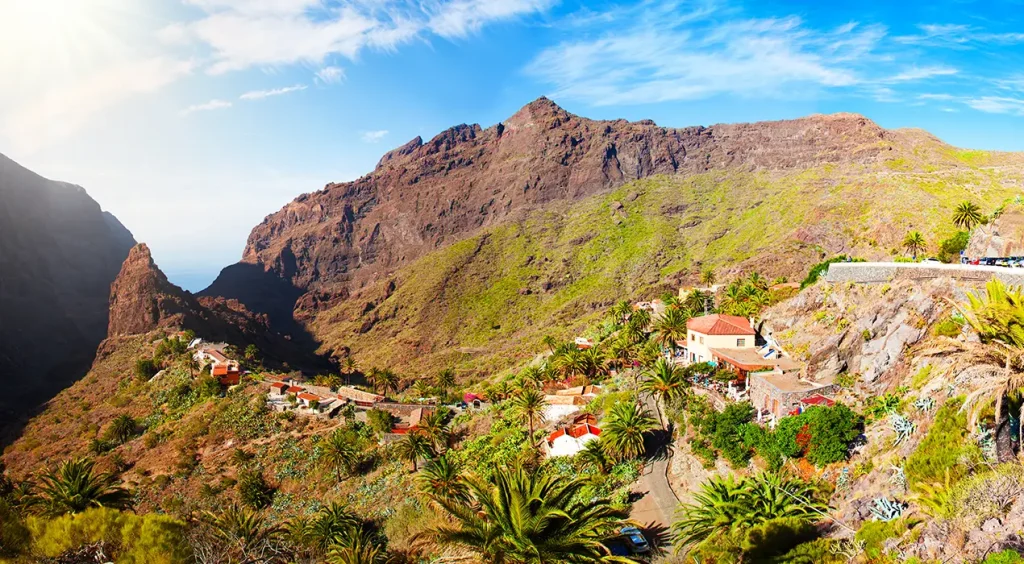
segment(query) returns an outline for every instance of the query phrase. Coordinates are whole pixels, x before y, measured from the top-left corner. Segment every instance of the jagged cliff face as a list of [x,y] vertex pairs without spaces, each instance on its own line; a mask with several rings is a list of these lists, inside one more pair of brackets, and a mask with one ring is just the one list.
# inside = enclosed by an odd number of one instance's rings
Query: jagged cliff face
[[[694,173],[725,168],[748,170],[805,168],[823,162],[874,162],[884,155],[891,134],[861,116],[842,114],[781,122],[668,129],[650,122],[596,121],[574,116],[542,97],[500,124],[483,130],[479,125],[453,127],[426,143],[418,138],[385,155],[372,173],[351,183],[330,184],[319,192],[303,195],[256,227],[250,235],[242,262],[260,266],[301,290],[313,289],[340,297],[433,250],[460,239],[479,228],[498,223],[556,200],[577,200],[633,180],[660,174]],[[231,272],[227,272],[205,293],[237,297],[243,292]]]
[[83,375],[88,368],[97,346],[106,335],[109,288],[134,241],[132,235],[111,215],[107,213],[79,186],[44,179],[0,154],[0,383],[6,391],[0,398],[0,424],[35,407]]

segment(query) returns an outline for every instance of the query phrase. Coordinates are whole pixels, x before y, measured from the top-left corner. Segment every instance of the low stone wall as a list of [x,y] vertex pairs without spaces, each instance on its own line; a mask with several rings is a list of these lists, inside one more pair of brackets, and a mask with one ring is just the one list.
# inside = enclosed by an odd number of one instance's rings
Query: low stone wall
[[886,283],[898,280],[925,280],[939,278],[950,278],[961,281],[982,284],[995,277],[1009,285],[1024,285],[1024,268],[1013,268],[989,266],[961,265],[962,264],[865,262],[866,263],[831,263],[825,279],[831,283],[844,283],[849,282],[865,284]]

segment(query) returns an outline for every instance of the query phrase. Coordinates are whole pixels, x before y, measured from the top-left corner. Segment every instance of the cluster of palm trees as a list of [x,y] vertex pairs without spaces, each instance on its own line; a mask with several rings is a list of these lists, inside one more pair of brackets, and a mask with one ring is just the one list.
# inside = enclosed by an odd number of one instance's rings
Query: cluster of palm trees
[[824,492],[815,484],[780,473],[766,472],[749,478],[715,477],[703,484],[691,503],[681,506],[678,511],[681,518],[673,524],[671,528],[677,551],[698,551],[707,547],[741,550],[745,536],[750,529],[776,520],[786,520],[790,526],[810,525],[826,517],[829,510]]
[[424,544],[472,552],[480,561],[512,563],[545,562],[581,563],[604,562],[634,562],[628,559],[612,556],[606,544],[626,522],[627,513],[604,498],[592,498],[582,495],[588,483],[582,479],[550,476],[539,472],[528,472],[522,468],[498,469],[488,480],[475,476],[463,476],[452,466],[442,466],[439,458],[424,470],[421,487],[432,503],[449,517],[449,523],[430,529],[417,537]]
[[95,461],[85,458],[63,461],[54,468],[47,468],[38,475],[35,480],[22,483],[19,487],[18,503],[30,512],[48,517],[55,517],[71,513],[78,513],[94,507],[105,507],[117,509],[129,509],[133,504],[133,493],[119,485],[116,475],[95,471]]
[[[986,217],[982,214],[979,206],[971,201],[962,201],[954,210],[952,218],[953,224],[958,228],[964,231],[970,231],[976,226],[986,221]],[[920,231],[914,230],[906,234],[902,242],[903,246],[913,259],[917,260],[918,255],[925,251],[927,247],[926,240]]]
[[783,281],[781,279],[773,282],[756,272],[753,272],[746,277],[735,280],[724,289],[718,311],[725,314],[746,317],[755,317],[766,307],[772,304],[773,298],[771,287],[774,283]]

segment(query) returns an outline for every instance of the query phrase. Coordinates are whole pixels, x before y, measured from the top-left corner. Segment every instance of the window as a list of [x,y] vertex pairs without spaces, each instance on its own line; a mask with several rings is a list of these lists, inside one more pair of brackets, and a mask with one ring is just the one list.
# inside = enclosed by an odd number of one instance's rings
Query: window
[[704,344],[704,339],[702,335],[700,338],[700,344]]
[[739,347],[744,347],[745,345],[745,338],[737,338],[736,342],[736,346]]

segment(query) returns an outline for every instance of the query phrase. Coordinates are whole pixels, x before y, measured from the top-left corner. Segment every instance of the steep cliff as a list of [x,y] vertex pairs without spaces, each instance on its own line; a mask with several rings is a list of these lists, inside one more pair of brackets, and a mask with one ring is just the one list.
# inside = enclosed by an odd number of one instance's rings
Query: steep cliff
[[134,241],[133,237],[113,216],[106,212],[79,186],[45,179],[0,154],[0,383],[6,391],[0,398],[0,425],[40,404],[83,375],[88,368],[97,346],[106,335],[109,288]]

